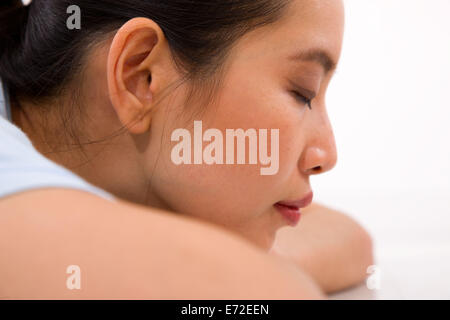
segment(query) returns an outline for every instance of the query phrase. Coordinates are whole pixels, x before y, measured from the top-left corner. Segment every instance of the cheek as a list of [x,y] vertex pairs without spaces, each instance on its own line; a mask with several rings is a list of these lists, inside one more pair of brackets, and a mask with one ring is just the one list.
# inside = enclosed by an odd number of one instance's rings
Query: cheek
[[[258,165],[220,165],[216,164],[210,165],[204,164],[176,165],[172,162],[171,155],[172,148],[178,143],[171,141],[171,134],[174,129],[184,128],[189,130],[193,140],[194,134],[192,128],[194,120],[201,120],[203,125],[203,133],[210,128],[219,129],[223,134],[228,129],[240,128],[246,121],[228,122],[219,119],[227,118],[224,114],[229,110],[227,106],[220,105],[216,108],[221,111],[216,114],[215,121],[206,113],[201,119],[192,119],[192,123],[179,123],[176,118],[165,118],[166,124],[162,140],[160,134],[155,133],[150,144],[152,149],[148,151],[147,175],[152,182],[152,192],[166,204],[167,209],[204,219],[219,224],[232,227],[249,224],[255,216],[265,208],[264,200],[269,184],[264,185],[260,183],[260,169]],[[203,141],[203,149],[210,143]],[[191,159],[193,159],[193,149],[191,149]],[[226,144],[224,135],[224,149]],[[159,130],[163,130],[162,126]]]
[[[263,213],[267,213],[286,191],[286,185],[296,165],[299,145],[299,115],[295,108],[290,109],[285,107],[285,102],[280,100],[280,96],[270,92],[260,93],[245,82],[223,91],[216,105],[208,107],[200,118],[193,118],[191,123],[181,122],[174,116],[160,120],[165,122],[166,127],[162,144],[157,134],[155,134],[153,151],[160,155],[148,174],[152,177],[153,191],[174,211],[198,217],[227,226],[249,225],[264,217]],[[262,176],[260,171],[261,165],[236,165],[176,165],[171,161],[170,154],[175,143],[170,140],[172,129],[187,128],[194,137],[192,128],[194,120],[202,120],[203,132],[210,128],[218,129],[223,133],[225,146],[225,135],[226,129],[266,129],[279,129],[279,169],[277,175]],[[268,137],[270,149],[270,133]],[[205,141],[203,147],[209,144]]]
[[305,106],[296,105],[287,91],[285,92],[280,88],[271,83],[265,83],[263,82],[254,87],[245,83],[239,83],[238,89],[229,90],[224,96],[220,108],[212,119],[212,124],[223,129],[228,128],[241,128],[246,129],[253,128],[257,130],[262,129],[268,129],[268,139],[270,144],[270,129],[279,129],[279,169],[277,174],[273,176],[262,177],[259,175],[257,183],[267,189],[272,190],[279,188],[287,181],[296,169],[298,161],[305,143],[304,126],[305,119],[309,111]]
[[173,211],[192,216],[233,228],[244,225],[250,226],[258,215],[265,211],[267,207],[267,194],[270,193],[269,184],[265,185],[261,184],[261,177],[252,166],[241,165],[237,166],[229,165],[186,165],[176,166],[168,162],[164,173],[158,175],[158,180],[155,184],[155,190],[168,206]]
[[278,177],[281,184],[283,183],[291,177],[298,169],[298,165],[299,159],[301,155],[302,146],[304,145],[304,137],[301,133],[301,128],[296,121],[293,123],[289,122],[280,130],[280,168]]

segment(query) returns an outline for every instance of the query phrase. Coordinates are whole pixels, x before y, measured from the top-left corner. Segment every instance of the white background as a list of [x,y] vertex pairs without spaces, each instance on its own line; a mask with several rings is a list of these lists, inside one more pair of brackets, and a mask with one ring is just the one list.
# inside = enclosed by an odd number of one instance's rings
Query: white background
[[450,0],[346,0],[346,30],[343,53],[338,71],[330,87],[327,98],[329,115],[334,128],[339,155],[338,163],[333,171],[312,179],[316,200],[348,213],[362,223],[374,237],[377,263],[380,268],[381,288],[377,291],[369,291],[362,287],[336,296],[342,298],[437,298],[450,299],[450,67]]

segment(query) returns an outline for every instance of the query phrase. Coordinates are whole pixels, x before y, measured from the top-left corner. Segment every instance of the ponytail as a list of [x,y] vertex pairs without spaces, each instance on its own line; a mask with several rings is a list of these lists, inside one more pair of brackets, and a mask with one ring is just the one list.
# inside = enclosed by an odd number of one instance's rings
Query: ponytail
[[5,76],[7,79],[9,75],[14,74],[14,65],[13,60],[19,47],[20,47],[24,37],[24,33],[28,17],[28,6],[24,6],[21,0],[2,0],[0,7],[0,77]]
[[21,0],[2,0],[0,7],[0,60],[5,55],[11,54],[16,49],[20,46],[28,15],[28,6],[24,6]]

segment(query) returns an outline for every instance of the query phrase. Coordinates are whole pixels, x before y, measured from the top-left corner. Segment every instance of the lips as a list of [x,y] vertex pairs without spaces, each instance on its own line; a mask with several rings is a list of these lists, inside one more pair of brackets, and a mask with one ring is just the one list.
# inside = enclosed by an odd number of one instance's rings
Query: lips
[[287,221],[291,226],[296,226],[299,222],[301,215],[300,209],[309,206],[312,202],[313,198],[313,194],[314,193],[310,192],[303,198],[291,201],[283,201],[277,202],[274,206]]
[[283,201],[277,202],[277,204],[288,207],[299,209],[304,208],[308,206],[312,203],[313,196],[313,192],[309,192],[304,198],[292,201]]

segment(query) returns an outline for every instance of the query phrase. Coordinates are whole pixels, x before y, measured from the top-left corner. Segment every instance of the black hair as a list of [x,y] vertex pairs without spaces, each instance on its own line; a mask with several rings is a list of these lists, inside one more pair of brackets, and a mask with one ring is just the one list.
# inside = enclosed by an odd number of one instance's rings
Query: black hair
[[[89,45],[119,28],[130,19],[137,17],[146,17],[152,19],[161,27],[168,42],[177,66],[192,78],[204,78],[214,73],[225,59],[230,48],[239,37],[255,28],[272,23],[278,20],[287,4],[288,0],[33,0],[27,7],[19,0],[1,0],[0,9],[0,76],[10,89],[12,94],[35,99],[52,96],[72,79],[83,66],[83,59]],[[75,5],[81,9],[81,29],[70,30],[66,25],[68,16],[67,7]]]

